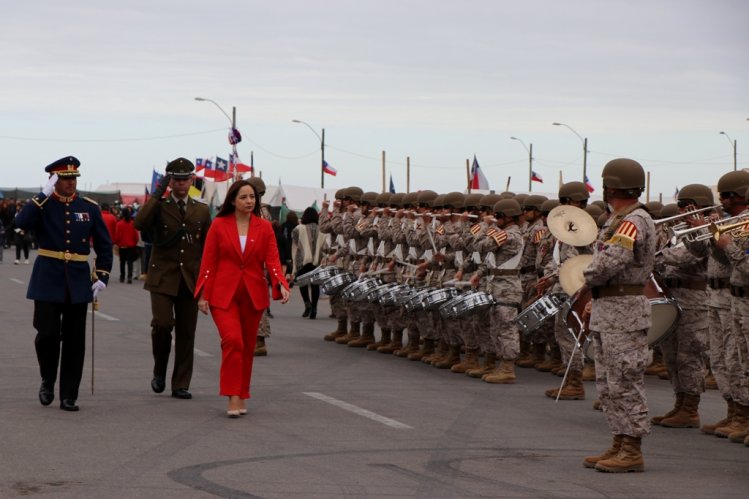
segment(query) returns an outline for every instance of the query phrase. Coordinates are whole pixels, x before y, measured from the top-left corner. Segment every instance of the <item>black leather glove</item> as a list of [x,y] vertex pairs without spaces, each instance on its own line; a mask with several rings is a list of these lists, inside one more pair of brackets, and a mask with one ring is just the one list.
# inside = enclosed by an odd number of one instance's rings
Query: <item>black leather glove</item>
[[169,186],[172,176],[171,174],[166,174],[160,181],[157,186],[152,195],[159,198],[164,194],[166,190]]

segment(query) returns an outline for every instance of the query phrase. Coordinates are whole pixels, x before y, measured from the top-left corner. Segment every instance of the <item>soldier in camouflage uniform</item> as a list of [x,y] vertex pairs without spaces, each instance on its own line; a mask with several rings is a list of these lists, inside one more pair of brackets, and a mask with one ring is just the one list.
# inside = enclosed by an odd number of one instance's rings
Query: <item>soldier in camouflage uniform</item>
[[[705,355],[707,348],[708,334],[707,255],[698,256],[690,252],[684,244],[663,248],[656,257],[656,268],[664,283],[681,307],[682,312],[674,331],[660,343],[664,363],[668,371],[675,397],[674,408],[662,416],[652,417],[651,423],[667,427],[685,428],[701,426],[698,410],[701,395],[704,391]],[[682,188],[678,194],[678,205],[681,213],[714,205],[713,193],[706,185],[690,184]]]
[[[270,312],[268,308],[262,315],[258,328],[257,340],[254,352],[254,356],[267,356],[267,349],[266,340],[271,334],[269,315]],[[266,188],[264,181],[259,177],[251,177],[248,181],[252,184],[258,196],[257,202],[261,204],[261,210],[262,218],[272,223],[272,217],[268,204],[262,204],[262,196],[265,194]]]
[[[549,389],[544,394],[549,397],[560,400],[581,400],[586,397],[582,380],[583,360],[584,355],[582,349],[575,346],[575,340],[569,331],[563,314],[556,314],[555,319],[555,326],[554,335],[561,352],[563,364],[553,372],[558,375],[563,375],[569,366],[569,371],[562,387]],[[564,293],[558,278],[559,268],[565,261],[582,254],[590,254],[592,250],[589,246],[583,247],[576,247],[557,240],[552,251],[553,256],[547,265],[544,278],[538,281],[538,289],[542,292],[550,288],[550,294]],[[559,189],[559,200],[561,205],[568,205],[583,209],[586,207],[589,193],[584,183],[575,181],[563,184]]]
[[600,455],[585,457],[583,464],[599,471],[612,472],[644,471],[644,462],[641,450],[641,438],[650,432],[644,382],[644,372],[647,362],[647,332],[651,325],[651,305],[644,293],[644,286],[653,271],[657,240],[653,220],[638,201],[645,187],[645,174],[641,165],[630,159],[615,159],[606,164],[602,172],[604,199],[615,211],[604,226],[595,245],[592,263],[584,270],[585,286],[592,292],[592,301],[586,308],[590,332],[596,351],[596,385],[603,411],[613,436],[612,446]]
[[496,301],[496,305],[488,309],[490,324],[490,333],[496,358],[500,360],[500,364],[493,371],[482,376],[484,382],[499,384],[514,384],[516,379],[514,364],[519,353],[519,332],[513,320],[519,311],[523,293],[519,273],[519,267],[523,252],[523,238],[518,225],[522,210],[519,204],[513,199],[506,198],[497,202],[493,208],[496,221],[486,232],[486,237],[478,245],[478,250],[487,255],[471,278],[474,287],[478,287],[480,277],[485,277],[487,289]]
[[[416,282],[413,268],[407,265],[415,265],[407,260],[414,260],[417,253],[416,247],[412,249],[409,244],[407,235],[413,231],[416,218],[413,212],[418,203],[418,193],[406,193],[402,199],[401,208],[396,212],[392,232],[393,241],[396,245],[393,251],[393,258],[396,262],[396,273],[399,283],[412,285]],[[400,313],[408,333],[408,341],[404,347],[393,352],[395,356],[407,358],[411,355],[420,352],[420,335],[416,314],[407,313],[401,306]]]
[[[733,392],[734,412],[730,422],[715,429],[714,434],[734,442],[742,442],[749,446],[749,371],[749,278],[749,210],[746,205],[749,198],[749,188],[742,193],[744,179],[738,175],[744,172],[735,171],[731,177],[727,178],[730,174],[724,175],[718,185],[722,204],[731,215],[741,214],[744,218],[733,222],[745,224],[730,233],[724,233],[714,245],[727,256],[731,266],[730,283],[732,326],[730,331],[734,338],[736,354],[728,353],[727,358],[728,363],[727,368],[731,383],[735,383]],[[732,364],[734,357],[741,361],[739,367]]]
[[[555,319],[551,318],[544,321],[534,333],[534,344],[533,349],[535,362],[533,366],[536,370],[543,372],[550,372],[563,365],[559,346],[557,345],[554,333],[555,329]],[[556,240],[547,227],[546,230],[538,232],[536,237],[538,238],[535,265],[537,274],[541,279],[544,275],[545,269],[553,257],[553,250]],[[549,212],[559,204],[559,200],[551,199],[542,203],[540,211],[545,227]],[[543,291],[538,290],[538,281],[536,287],[537,296],[543,295]],[[546,351],[548,345],[549,357],[546,359]]]
[[[344,239],[335,228],[340,230],[341,220],[345,211],[346,204],[351,201],[346,200],[347,188],[340,189],[335,193],[334,208],[333,212],[328,211],[329,204],[328,200],[323,201],[318,223],[320,232],[326,234],[326,241],[323,251],[324,256],[320,262],[320,267],[333,266],[343,267],[343,259],[337,260],[336,256],[337,250]],[[347,328],[348,318],[346,310],[342,300],[338,294],[330,297],[331,312],[337,321],[337,329],[323,337],[325,341],[335,341],[338,337],[345,336],[348,332]]]

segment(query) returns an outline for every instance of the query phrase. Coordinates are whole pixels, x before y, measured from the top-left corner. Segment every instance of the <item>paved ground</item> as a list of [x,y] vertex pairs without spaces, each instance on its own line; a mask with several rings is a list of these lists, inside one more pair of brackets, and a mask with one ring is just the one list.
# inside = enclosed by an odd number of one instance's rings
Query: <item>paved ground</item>
[[[60,411],[56,403],[44,409],[37,401],[39,378],[33,347],[32,303],[24,298],[31,266],[14,266],[7,250],[0,268],[0,312],[2,343],[0,353],[0,497],[43,495],[47,497],[190,497],[400,497],[627,498],[746,497],[749,486],[749,448],[697,432],[656,427],[644,443],[647,473],[611,476],[581,467],[582,457],[604,450],[611,441],[602,414],[591,409],[594,387],[587,382],[588,400],[555,403],[542,394],[560,379],[528,369],[519,369],[519,383],[511,386],[495,386],[418,363],[321,341],[323,334],[335,328],[324,302],[317,321],[302,319],[298,294],[288,306],[274,305],[269,357],[257,359],[248,416],[233,421],[224,417],[225,403],[217,394],[220,347],[211,319],[200,316],[191,402],[150,392],[149,300],[140,283],[129,285],[115,282],[102,294],[100,314],[96,318],[95,395],[91,395],[91,361],[88,353],[77,414]],[[669,383],[648,378],[648,393],[652,410],[659,414],[671,407]],[[722,418],[723,405],[715,391],[706,393],[700,410],[704,421]]]

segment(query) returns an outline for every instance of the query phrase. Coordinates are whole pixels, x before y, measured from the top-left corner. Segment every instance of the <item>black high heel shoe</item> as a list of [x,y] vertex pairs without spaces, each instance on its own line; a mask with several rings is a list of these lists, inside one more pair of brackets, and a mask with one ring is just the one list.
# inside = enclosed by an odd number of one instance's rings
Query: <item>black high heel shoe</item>
[[306,317],[310,316],[311,311],[312,307],[311,307],[310,303],[305,303],[305,309],[302,315],[302,317]]
[[311,306],[310,309],[309,315],[309,319],[316,319],[317,311],[317,307],[315,306]]

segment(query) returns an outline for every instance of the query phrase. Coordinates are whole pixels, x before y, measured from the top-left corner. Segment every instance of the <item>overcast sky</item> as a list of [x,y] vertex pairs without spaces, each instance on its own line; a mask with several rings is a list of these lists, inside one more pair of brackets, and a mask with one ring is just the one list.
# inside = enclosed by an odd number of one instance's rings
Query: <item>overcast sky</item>
[[732,147],[723,131],[738,142],[738,167],[749,167],[749,3],[744,0],[598,0],[450,1],[434,0],[206,1],[0,1],[0,60],[2,64],[0,147],[5,164],[0,186],[39,186],[45,182],[44,165],[71,153],[83,162],[79,188],[91,189],[108,182],[145,182],[170,159],[228,155],[227,118],[210,102],[195,102],[196,95],[216,100],[229,114],[236,105],[238,126],[245,140],[238,146],[241,159],[249,163],[251,152],[267,183],[320,186],[320,141],[306,126],[290,121],[297,118],[326,133],[326,159],[339,173],[325,178],[326,188],[352,185],[381,190],[381,151],[386,151],[387,169],[399,191],[406,190],[406,156],[411,160],[411,189],[464,190],[466,160],[476,155],[493,189],[502,190],[511,176],[510,191],[528,191],[528,153],[513,135],[534,146],[534,168],[546,182],[532,184],[535,191],[556,192],[560,170],[565,181],[582,179],[582,142],[571,130],[550,123],[565,122],[589,140],[588,175],[600,193],[600,172],[607,160],[622,156],[638,159],[651,174],[653,198],[661,191],[669,199],[676,187],[695,182],[711,184],[733,167]]

